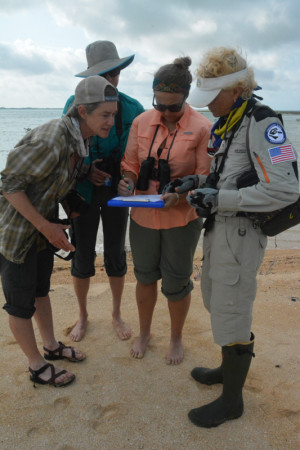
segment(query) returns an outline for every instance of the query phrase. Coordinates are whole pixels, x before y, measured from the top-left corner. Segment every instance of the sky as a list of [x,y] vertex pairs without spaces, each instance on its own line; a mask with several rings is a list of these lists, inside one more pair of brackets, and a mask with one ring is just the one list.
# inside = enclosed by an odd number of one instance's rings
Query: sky
[[63,108],[68,97],[73,93],[80,79],[73,75],[87,69],[85,49],[88,44],[97,40],[107,40],[115,42],[120,58],[135,54],[134,62],[120,73],[119,90],[137,99],[147,108],[151,108],[153,75],[160,66],[172,62],[177,56],[190,56],[192,60],[191,72],[194,78],[196,69],[204,53],[212,47],[227,46],[238,48],[254,70],[257,83],[262,87],[260,94],[264,103],[277,110],[300,110],[300,0],[115,0],[0,0],[0,107],[32,107]]

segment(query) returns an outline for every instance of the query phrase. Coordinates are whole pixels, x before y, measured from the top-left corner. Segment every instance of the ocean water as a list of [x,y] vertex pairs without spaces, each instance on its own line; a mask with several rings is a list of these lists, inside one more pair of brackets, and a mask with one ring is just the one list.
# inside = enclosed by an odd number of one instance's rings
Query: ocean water
[[[61,117],[62,109],[36,109],[32,108],[24,109],[12,109],[0,108],[0,172],[5,166],[6,159],[8,153],[25,134],[28,130],[36,127],[53,119]],[[296,151],[299,156],[298,164],[300,170],[300,111],[296,112],[282,112],[286,132]],[[300,249],[300,225],[299,225],[273,238],[269,238],[268,248],[275,248],[282,249],[293,248]],[[97,252],[102,252],[103,250],[101,227],[100,227],[97,240]],[[213,122],[215,120],[209,111],[201,112]],[[127,236],[126,246],[129,250],[129,241]],[[199,246],[203,245],[200,237]]]

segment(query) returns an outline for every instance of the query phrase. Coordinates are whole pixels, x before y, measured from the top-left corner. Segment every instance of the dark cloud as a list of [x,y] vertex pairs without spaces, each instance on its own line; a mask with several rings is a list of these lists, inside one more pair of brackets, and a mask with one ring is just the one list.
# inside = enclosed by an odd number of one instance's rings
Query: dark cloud
[[[109,3],[101,0],[96,3],[92,1],[83,2],[72,0],[72,9],[67,2],[58,2],[52,0],[68,19],[86,29],[88,33],[98,35],[101,40],[108,36],[113,40],[136,40],[144,38],[148,39],[161,37],[161,48],[177,45],[185,49],[189,44],[192,51],[197,47],[206,48],[217,45],[238,45],[252,51],[262,48],[269,49],[299,41],[298,22],[300,7],[298,0],[288,0],[281,2],[274,0],[243,2],[236,0],[224,3],[224,0],[215,0],[211,2],[196,0],[171,0],[167,1],[155,0],[150,1],[136,0],[121,0]],[[193,31],[192,25],[199,21],[207,22],[208,26],[204,33]],[[217,30],[214,26],[209,33],[209,24],[216,22]],[[99,6],[95,12],[95,4]],[[102,20],[100,28],[98,20]]]
[[16,71],[22,74],[31,75],[50,73],[54,70],[53,66],[45,59],[39,54],[31,53],[26,55],[15,52],[10,46],[6,45],[0,44],[0,66],[1,70]]

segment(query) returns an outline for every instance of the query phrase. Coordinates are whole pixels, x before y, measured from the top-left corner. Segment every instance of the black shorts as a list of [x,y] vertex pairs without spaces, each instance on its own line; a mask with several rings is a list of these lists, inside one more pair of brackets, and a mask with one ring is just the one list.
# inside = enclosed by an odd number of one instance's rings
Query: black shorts
[[107,201],[114,196],[109,189],[104,187],[94,188],[93,199],[90,208],[86,214],[78,217],[72,221],[72,231],[75,236],[75,241],[76,251],[72,260],[71,273],[75,277],[83,279],[91,277],[95,275],[95,252],[96,242],[99,225],[101,218],[102,223],[104,252],[104,263],[106,272],[109,277],[121,277],[125,275],[127,271],[125,244],[126,231],[129,212],[127,207],[113,207],[107,206]]
[[33,315],[35,311],[35,301],[36,297],[44,297],[49,293],[50,287],[50,280],[53,268],[53,263],[54,257],[52,252],[47,249],[37,252],[36,244],[34,244],[27,254],[24,263],[20,264],[13,263],[0,254],[0,270],[2,282],[2,286],[6,302],[3,308],[11,315],[22,318],[30,319]]

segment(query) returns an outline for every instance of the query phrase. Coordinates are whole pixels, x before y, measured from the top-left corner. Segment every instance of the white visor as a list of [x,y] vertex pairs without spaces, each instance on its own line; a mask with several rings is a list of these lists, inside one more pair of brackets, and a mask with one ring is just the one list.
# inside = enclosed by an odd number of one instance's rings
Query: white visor
[[192,106],[200,108],[208,105],[214,100],[221,90],[227,88],[231,87],[234,83],[238,81],[242,81],[248,74],[248,70],[247,68],[237,72],[223,76],[212,78],[205,78],[199,77],[196,82],[196,85],[190,94],[187,101]]

